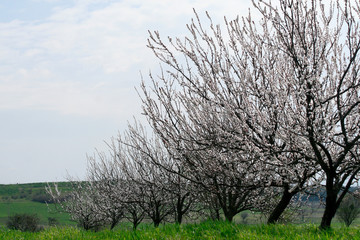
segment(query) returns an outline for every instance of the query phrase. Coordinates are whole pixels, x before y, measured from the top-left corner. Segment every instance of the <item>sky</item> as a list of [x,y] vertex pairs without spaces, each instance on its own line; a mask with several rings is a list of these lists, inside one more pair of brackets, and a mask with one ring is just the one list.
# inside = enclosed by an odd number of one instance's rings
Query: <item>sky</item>
[[127,123],[141,116],[141,103],[136,90],[139,86],[142,74],[146,82],[149,71],[156,72],[159,68],[159,62],[147,46],[148,31],[158,30],[162,36],[182,37],[187,34],[186,25],[194,17],[193,8],[204,18],[207,10],[215,23],[223,23],[224,16],[230,19],[247,14],[251,4],[251,0],[226,0],[185,0],[181,1],[165,0],[10,0],[3,0],[0,4],[0,184],[64,181],[68,175],[81,178],[85,176],[87,163],[86,155],[92,155],[95,150],[108,151],[104,141],[110,141],[111,137],[126,129]]

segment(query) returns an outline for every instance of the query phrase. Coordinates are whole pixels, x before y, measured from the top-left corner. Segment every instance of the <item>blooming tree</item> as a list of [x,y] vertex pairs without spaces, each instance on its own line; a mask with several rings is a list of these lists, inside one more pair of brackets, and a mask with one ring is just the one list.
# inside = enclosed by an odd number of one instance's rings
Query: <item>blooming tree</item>
[[[118,152],[122,157],[122,164],[132,180],[139,185],[143,193],[138,195],[149,199],[141,201],[145,210],[157,226],[167,215],[173,215],[176,223],[181,223],[184,216],[192,211],[196,201],[193,185],[188,180],[181,177],[182,167],[175,161],[164,147],[160,140],[155,136],[149,138],[146,129],[136,121],[135,124],[128,126],[128,130],[121,136],[117,139],[118,145]],[[167,200],[162,205],[166,210],[163,211],[163,217],[153,209],[155,207],[148,204],[160,204],[160,199]],[[146,194],[145,192],[151,193],[151,197]],[[154,216],[160,217],[156,221]]]
[[208,173],[222,171],[234,163],[239,165],[232,171],[225,170],[227,178],[222,185],[229,181],[234,186],[229,178],[240,169],[250,169],[238,189],[253,186],[283,187],[283,196],[271,215],[276,220],[296,193],[315,183],[325,183],[327,197],[321,228],[329,227],[339,205],[350,187],[357,179],[360,168],[359,150],[360,128],[359,90],[360,6],[358,2],[349,0],[331,2],[326,5],[321,0],[280,0],[277,6],[268,1],[253,1],[254,8],[261,14],[261,20],[255,23],[251,15],[231,21],[225,20],[225,35],[220,26],[214,26],[209,16],[210,28],[204,28],[197,14],[195,19],[188,27],[190,34],[182,40],[169,38],[167,43],[163,41],[158,32],[150,33],[149,46],[163,65],[161,74],[156,78],[151,75],[152,87],[142,84],[143,109],[151,125],[169,151],[175,153],[198,176],[189,174],[194,181]]
[[111,230],[123,217],[133,224],[133,229],[135,230],[145,217],[144,211],[139,204],[139,197],[141,193],[138,184],[128,177],[129,175],[125,172],[122,163],[124,162],[118,158],[121,156],[114,147],[109,147],[110,151],[106,154],[103,152],[97,152],[97,154],[91,157],[88,157],[88,174],[87,181],[92,183],[93,187],[98,194],[102,196],[101,201],[97,201],[98,209],[106,215],[110,225]]
[[127,207],[126,203],[128,200],[128,192],[126,186],[126,180],[119,167],[114,154],[110,154],[111,157],[103,152],[97,152],[96,155],[88,156],[88,161],[87,182],[91,184],[92,192],[99,196],[100,196],[95,203],[99,212],[105,216],[106,221],[110,226],[111,230],[117,225],[124,216]]
[[98,201],[100,196],[94,190],[94,189],[89,182],[71,180],[71,187],[72,191],[67,193],[65,197],[58,188],[57,183],[52,186],[48,185],[46,190],[50,195],[58,211],[63,212],[69,213],[72,220],[78,223],[78,225],[86,230],[97,230],[101,227],[105,225],[107,222],[106,216],[99,209]]

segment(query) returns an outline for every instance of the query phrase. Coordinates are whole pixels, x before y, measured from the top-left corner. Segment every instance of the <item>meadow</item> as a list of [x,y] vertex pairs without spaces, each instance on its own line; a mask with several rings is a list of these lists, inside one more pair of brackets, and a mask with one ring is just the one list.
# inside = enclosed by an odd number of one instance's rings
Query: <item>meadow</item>
[[246,225],[224,222],[207,221],[197,224],[186,224],[182,225],[170,224],[162,225],[156,228],[149,224],[142,224],[138,230],[134,231],[129,228],[120,226],[115,231],[103,230],[98,232],[86,231],[73,227],[50,227],[40,232],[34,233],[23,232],[4,229],[0,229],[0,239],[55,239],[147,239],[179,239],[183,240],[188,239],[259,239],[267,240],[274,239],[296,239],[300,240],[307,239],[360,239],[360,229],[355,227],[346,228],[342,227],[338,228],[333,228],[327,231],[322,231],[318,230],[318,226],[313,224],[289,225]]
[[[24,213],[33,214],[35,213],[39,216],[41,225],[48,225],[48,218],[55,218],[59,224],[64,225],[74,225],[75,223],[71,221],[69,215],[64,213],[59,213],[55,208],[53,204],[48,205],[44,203],[47,196],[45,190],[46,183],[32,183],[28,184],[18,184],[0,185],[0,226],[4,226],[7,220],[8,216],[19,213]],[[60,183],[59,186],[60,189],[65,192],[69,190],[69,183]]]

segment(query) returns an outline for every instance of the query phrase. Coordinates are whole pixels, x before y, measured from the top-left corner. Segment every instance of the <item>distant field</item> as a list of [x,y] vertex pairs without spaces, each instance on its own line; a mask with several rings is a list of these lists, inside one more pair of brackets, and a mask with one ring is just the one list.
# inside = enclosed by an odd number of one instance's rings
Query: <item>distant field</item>
[[[0,185],[0,226],[5,224],[8,216],[18,213],[29,213],[31,214],[36,213],[39,217],[42,225],[48,225],[48,217],[56,218],[60,225],[72,225],[76,224],[68,219],[70,219],[68,214],[56,212],[54,206],[51,204],[49,204],[49,208],[43,201],[47,197],[45,190],[46,183],[33,183],[29,184],[22,184]],[[70,187],[69,183],[59,183],[59,188],[64,192],[69,191]]]
[[[55,212],[54,206],[50,204],[49,207],[43,203],[34,202],[27,200],[17,200],[10,202],[0,202],[0,225],[5,225],[7,219],[9,215],[12,215],[16,213],[29,213],[31,214],[36,213],[40,218],[40,222],[43,226],[48,224],[48,217],[56,218],[60,225],[73,225],[76,223],[69,221],[69,215],[64,213],[59,213]],[[49,210],[50,207],[50,212]]]
[[[3,200],[7,198],[16,199],[30,199],[35,196],[41,194],[45,194],[45,188],[47,185],[47,183],[30,183],[28,184],[0,184],[0,198]],[[63,191],[68,191],[70,188],[70,184],[67,182],[59,182],[58,184],[59,188]]]

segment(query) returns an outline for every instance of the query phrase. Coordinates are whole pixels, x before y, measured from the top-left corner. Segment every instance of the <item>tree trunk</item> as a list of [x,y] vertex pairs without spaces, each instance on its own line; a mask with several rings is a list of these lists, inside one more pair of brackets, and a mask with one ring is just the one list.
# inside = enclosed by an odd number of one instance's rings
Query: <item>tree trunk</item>
[[237,213],[234,213],[231,211],[228,212],[223,214],[225,214],[226,221],[231,222],[232,222],[233,218],[236,214]]
[[177,224],[181,224],[182,222],[182,214],[181,213],[177,215],[176,222]]
[[271,213],[269,217],[267,222],[268,224],[272,224],[276,223],[279,219],[281,215],[285,210],[289,204],[292,198],[295,193],[290,193],[288,187],[285,187],[280,201],[276,206],[274,210]]
[[134,210],[130,212],[132,217],[130,221],[133,223],[133,228],[134,232],[136,230],[138,225],[140,224],[143,219],[143,214],[139,214],[139,217],[136,210]]
[[111,217],[111,223],[110,230],[113,230],[115,227],[119,222],[123,215],[123,213],[119,214],[120,213],[113,213]]
[[112,221],[111,223],[110,230],[113,230],[117,224],[119,222],[117,221]]
[[181,224],[183,215],[183,202],[180,196],[179,196],[177,200],[176,211],[176,219],[175,219],[177,224]]
[[216,220],[219,221],[221,219],[220,214],[220,210],[216,208],[210,208],[210,216],[212,220]]
[[161,221],[159,220],[154,220],[153,223],[154,223],[154,227],[157,228],[159,225]]
[[140,221],[136,221],[136,219],[133,223],[133,230],[134,232],[137,228],[137,227],[140,223]]
[[152,218],[154,225],[154,226],[156,229],[159,225],[162,219],[161,220],[160,213],[160,205],[157,203],[156,202],[155,209],[154,208],[155,212],[153,214],[153,220]]
[[336,199],[337,201],[337,194],[332,189],[331,191],[327,190],[327,192],[325,210],[323,214],[320,226],[320,229],[329,229],[331,225],[332,220],[335,215],[337,208]]

